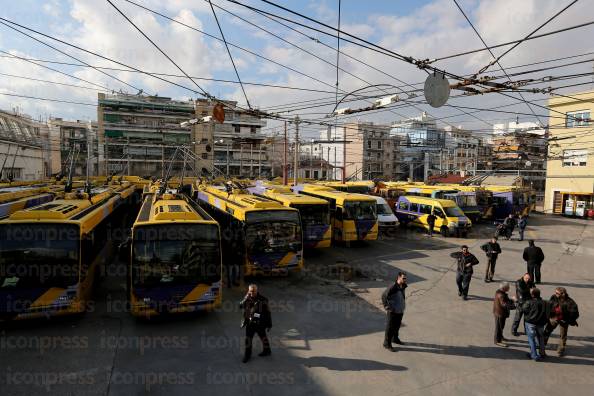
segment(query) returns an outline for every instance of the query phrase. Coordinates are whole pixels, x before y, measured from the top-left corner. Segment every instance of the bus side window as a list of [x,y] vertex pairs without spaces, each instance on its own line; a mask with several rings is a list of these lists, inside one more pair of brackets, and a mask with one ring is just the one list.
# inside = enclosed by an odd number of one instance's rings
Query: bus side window
[[432,210],[432,209],[431,205],[424,204],[420,204],[420,213],[425,214],[430,214]]
[[410,207],[410,211],[413,212],[418,213],[419,211],[419,204],[415,203],[411,203]]
[[398,203],[398,208],[399,210],[403,210],[407,211],[408,209],[408,202],[402,201]]
[[436,216],[441,218],[445,218],[445,215],[443,211],[438,207],[434,207],[433,211]]

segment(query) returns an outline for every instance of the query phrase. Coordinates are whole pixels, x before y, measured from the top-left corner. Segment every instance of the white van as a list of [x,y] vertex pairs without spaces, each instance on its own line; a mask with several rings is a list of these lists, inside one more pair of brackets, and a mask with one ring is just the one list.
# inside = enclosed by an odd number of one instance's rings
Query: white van
[[383,230],[393,229],[399,226],[399,222],[397,218],[388,204],[384,198],[377,196],[372,196],[376,199],[376,203],[378,223],[380,231]]

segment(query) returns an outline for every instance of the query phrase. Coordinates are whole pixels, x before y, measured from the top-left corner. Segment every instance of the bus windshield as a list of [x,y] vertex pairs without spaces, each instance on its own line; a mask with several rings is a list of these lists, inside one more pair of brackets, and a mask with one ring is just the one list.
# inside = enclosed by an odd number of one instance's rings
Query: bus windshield
[[393,213],[388,204],[384,203],[379,204],[378,202],[377,207],[377,214],[380,215],[392,215]]
[[0,289],[30,287],[65,287],[77,284],[79,277],[79,250],[80,242],[79,226],[70,224],[5,224],[0,226]]
[[460,208],[453,206],[455,207],[446,207],[444,208],[447,216],[450,217],[461,217],[465,216],[463,212]]
[[245,239],[247,248],[249,253],[267,253],[292,251],[297,252],[301,250],[302,234],[299,218],[299,213],[296,211],[287,211],[277,210],[275,211],[256,211],[247,213],[247,223],[245,231]]
[[459,207],[464,208],[472,207],[476,207],[477,205],[476,195],[457,194],[456,195],[450,198],[450,196],[446,196],[446,199],[450,199],[455,201]]
[[310,205],[304,204],[299,205],[292,205],[293,208],[298,209],[301,216],[301,219],[304,225],[326,225],[330,223],[329,214],[329,208],[327,204],[314,204]]
[[350,202],[346,202],[344,206],[344,214],[343,218],[346,220],[377,220],[376,207],[376,202],[360,201]]
[[179,284],[211,284],[220,280],[221,272],[220,249],[218,227],[213,224],[179,224],[175,225],[144,226],[134,229],[133,243],[132,272],[134,287],[150,287]]

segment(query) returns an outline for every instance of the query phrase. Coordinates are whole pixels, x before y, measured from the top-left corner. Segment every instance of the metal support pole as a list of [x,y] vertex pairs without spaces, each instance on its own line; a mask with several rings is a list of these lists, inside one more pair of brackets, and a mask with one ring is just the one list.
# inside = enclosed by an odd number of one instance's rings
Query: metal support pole
[[240,143],[240,162],[239,177],[242,177],[243,173],[243,145],[244,144]]
[[231,144],[227,143],[226,150],[226,172],[227,176],[229,176],[230,158],[230,145]]
[[330,154],[331,148],[329,147],[327,147],[327,162],[328,166],[327,173],[326,177],[329,182],[330,180],[330,167],[331,169],[330,160]]
[[270,163],[271,167],[271,178],[274,178],[274,165],[275,155],[275,151],[276,133],[273,141],[272,144],[272,153],[271,157],[268,162]]
[[337,159],[337,155],[336,146],[334,146],[334,168],[332,174],[333,172],[333,180],[336,180],[337,178],[336,172]]
[[286,185],[288,184],[288,178],[287,157],[287,123],[285,120],[284,127],[284,142],[283,163],[283,184]]
[[347,139],[346,132],[347,129],[345,125],[345,127],[343,127],[343,158],[342,177],[342,183],[346,183],[346,169],[347,165],[346,158],[346,143]]
[[250,177],[252,180],[253,176],[253,143],[250,143]]
[[299,149],[299,123],[300,121],[298,116],[296,116],[295,119],[296,134],[295,137],[295,144],[294,165],[294,169],[293,173],[294,181],[294,185],[297,185],[298,171]]
[[258,148],[258,178],[262,177],[261,176],[261,143],[259,143]]

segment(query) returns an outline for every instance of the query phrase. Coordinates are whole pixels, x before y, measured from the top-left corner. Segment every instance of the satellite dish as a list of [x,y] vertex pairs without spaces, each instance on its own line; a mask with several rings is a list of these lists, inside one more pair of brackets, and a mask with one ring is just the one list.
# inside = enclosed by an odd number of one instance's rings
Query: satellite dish
[[450,89],[449,82],[443,73],[439,73],[430,74],[427,78],[424,85],[424,92],[425,98],[428,104],[435,108],[441,107],[447,102],[450,93]]
[[213,107],[212,116],[217,122],[222,123],[224,122],[225,118],[225,112],[223,104],[219,102]]
[[528,167],[530,167],[532,165],[531,160],[530,162],[529,160],[525,162],[525,166]]

